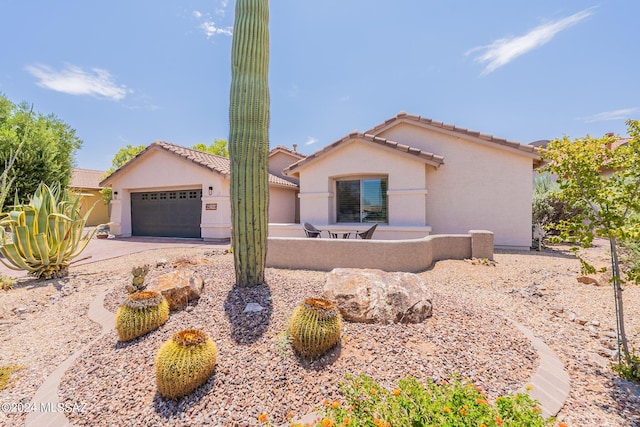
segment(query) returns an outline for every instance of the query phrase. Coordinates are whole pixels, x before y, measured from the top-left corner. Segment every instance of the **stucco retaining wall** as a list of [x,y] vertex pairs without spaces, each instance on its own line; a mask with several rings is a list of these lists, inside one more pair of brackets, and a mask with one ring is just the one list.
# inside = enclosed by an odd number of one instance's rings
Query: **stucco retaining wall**
[[489,231],[474,230],[468,234],[454,235],[433,235],[418,239],[392,241],[388,240],[327,239],[321,238],[284,238],[272,237],[268,239],[267,263],[268,267],[329,271],[335,268],[373,268],[389,271],[418,272],[427,269],[436,261],[444,259],[466,259],[471,257],[493,259],[493,233]]

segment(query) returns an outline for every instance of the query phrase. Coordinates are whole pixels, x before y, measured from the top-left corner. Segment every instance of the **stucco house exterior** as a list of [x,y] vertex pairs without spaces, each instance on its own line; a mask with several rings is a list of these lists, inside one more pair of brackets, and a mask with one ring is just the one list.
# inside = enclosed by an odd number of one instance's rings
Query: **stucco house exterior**
[[321,150],[291,165],[284,170],[285,175],[299,179],[300,219],[316,226],[328,225],[334,229],[364,229],[375,222],[379,223],[375,233],[375,239],[398,239],[423,237],[430,234],[463,234],[473,229],[491,230],[494,234],[496,246],[511,248],[528,249],[531,245],[532,191],[531,173],[540,160],[535,147],[405,113],[401,113],[367,131],[351,133]]
[[[200,238],[211,240],[229,240],[231,223],[230,184],[230,164],[227,158],[160,141],[156,141],[120,168],[99,183],[112,188],[110,232],[118,236],[158,236]],[[292,179],[269,174],[270,207],[268,216],[272,221],[291,223],[295,221],[297,185]],[[291,163],[304,157],[294,152],[288,153],[284,150],[279,150],[273,154],[278,163],[288,156]]]
[[102,198],[100,182],[106,172],[105,171],[77,168],[72,169],[72,175],[69,187],[72,191],[81,197],[80,206],[80,211],[83,216],[93,207],[86,224],[88,226],[94,226],[109,223],[109,218],[108,205],[103,202]]
[[[269,237],[305,237],[301,223],[308,222],[317,227],[335,231],[363,231],[377,222],[374,239],[390,240],[419,238],[434,234],[466,234],[470,230],[488,230],[494,233],[495,246],[527,250],[531,245],[532,197],[532,170],[540,164],[538,148],[471,130],[405,113],[400,114],[364,132],[353,132],[308,157],[280,145],[269,154],[270,190]],[[154,142],[136,157],[102,181],[100,185],[112,187],[114,196],[111,208],[111,233],[122,236],[139,235],[193,237],[208,239],[229,239],[231,219],[229,183],[229,159],[164,142]]]

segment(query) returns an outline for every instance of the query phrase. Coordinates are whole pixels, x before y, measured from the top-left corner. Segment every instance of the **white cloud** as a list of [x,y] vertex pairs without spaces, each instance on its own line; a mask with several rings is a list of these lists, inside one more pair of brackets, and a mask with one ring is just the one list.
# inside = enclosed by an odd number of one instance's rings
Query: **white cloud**
[[520,36],[500,39],[493,41],[490,45],[477,47],[465,53],[467,55],[479,51],[483,51],[474,61],[487,65],[480,75],[486,75],[507,64],[522,55],[549,42],[560,32],[584,20],[593,14],[593,8],[589,8],[565,18],[538,26],[524,35]]
[[211,21],[206,21],[199,25],[200,30],[201,28],[205,33],[208,39],[215,35],[220,34],[229,36],[233,35],[232,27],[228,27],[222,28],[216,27],[215,22]]
[[312,145],[318,142],[319,140],[318,138],[312,137],[308,137],[307,142],[306,140],[305,145]]
[[225,16],[227,7],[228,5],[228,0],[222,0],[220,3],[220,7],[219,7],[215,9],[215,13],[221,16]]
[[38,64],[26,66],[26,70],[38,79],[37,84],[42,87],[67,94],[76,95],[87,95],[119,101],[125,98],[127,94],[133,92],[122,85],[118,85],[114,80],[112,75],[106,70],[98,68],[94,68],[87,70],[71,64],[67,65],[64,69],[57,71],[46,65]]
[[197,19],[201,19],[203,15],[202,14],[202,13],[196,10],[195,9],[192,13],[195,18]]
[[636,107],[632,108],[628,108],[598,113],[593,115],[579,118],[578,119],[587,123],[594,122],[604,121],[623,120],[629,119],[633,114],[640,112],[640,107]]

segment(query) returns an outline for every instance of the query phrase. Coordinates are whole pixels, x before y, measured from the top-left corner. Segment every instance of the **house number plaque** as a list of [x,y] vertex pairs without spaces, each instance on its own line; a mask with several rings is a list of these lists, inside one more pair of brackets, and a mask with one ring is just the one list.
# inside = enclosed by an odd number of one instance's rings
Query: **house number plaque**
[[205,205],[205,209],[208,210],[217,210],[217,203],[209,203]]

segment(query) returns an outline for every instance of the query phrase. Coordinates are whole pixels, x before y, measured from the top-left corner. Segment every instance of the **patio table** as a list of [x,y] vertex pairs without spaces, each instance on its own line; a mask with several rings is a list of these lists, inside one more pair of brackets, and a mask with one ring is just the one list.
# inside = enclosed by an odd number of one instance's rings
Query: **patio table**
[[352,234],[355,236],[361,231],[354,229],[336,229],[328,228],[324,227],[326,228],[317,228],[322,231],[327,231],[331,239],[332,238],[340,238],[337,236],[341,235],[341,238],[346,239],[350,238]]

